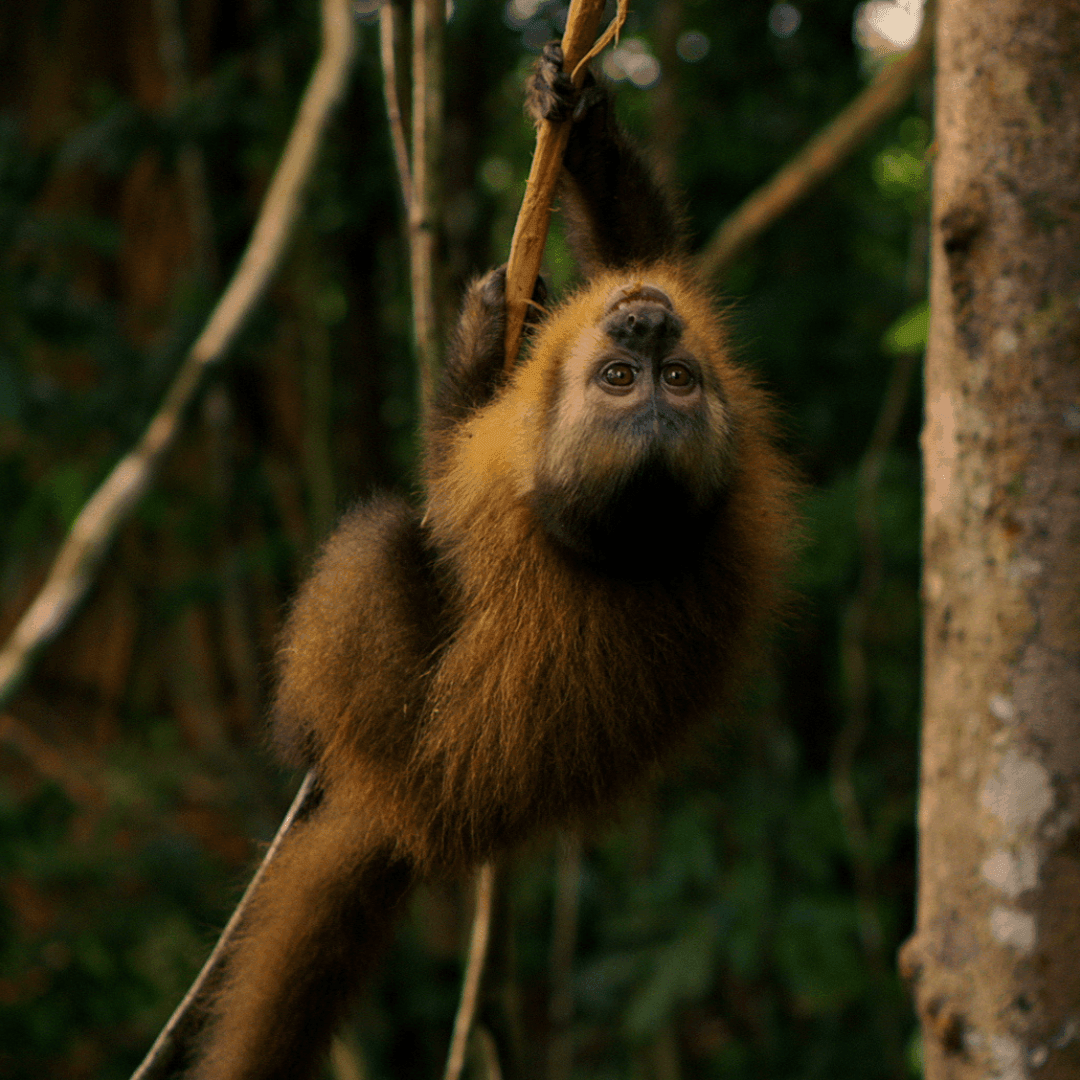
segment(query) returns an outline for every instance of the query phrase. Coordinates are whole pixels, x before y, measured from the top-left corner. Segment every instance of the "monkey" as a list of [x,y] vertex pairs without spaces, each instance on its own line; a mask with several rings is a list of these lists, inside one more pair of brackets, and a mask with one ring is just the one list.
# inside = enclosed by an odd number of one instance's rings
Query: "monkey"
[[548,829],[598,819],[647,778],[700,721],[730,705],[739,678],[782,602],[796,486],[765,394],[731,356],[724,321],[693,270],[681,218],[642,155],[616,122],[611,91],[590,76],[580,93],[563,72],[560,47],[550,45],[535,68],[526,97],[531,117],[573,120],[558,191],[569,239],[585,283],[550,311],[540,284],[523,359],[504,370],[505,269],[492,270],[469,287],[424,431],[422,502],[382,495],[349,511],[328,540],[286,618],[278,650],[272,738],[288,762],[314,770],[318,795],[310,812],[292,827],[256,890],[215,998],[192,1075],[199,1080],[295,1080],[311,1076],[415,884],[460,874]]

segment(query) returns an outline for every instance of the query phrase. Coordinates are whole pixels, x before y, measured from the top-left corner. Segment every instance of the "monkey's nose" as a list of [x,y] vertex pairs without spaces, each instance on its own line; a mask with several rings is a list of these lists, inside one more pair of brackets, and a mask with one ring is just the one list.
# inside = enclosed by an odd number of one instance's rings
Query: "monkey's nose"
[[604,328],[613,341],[621,347],[643,355],[650,355],[659,350],[667,350],[678,340],[682,329],[681,323],[669,308],[657,302],[646,300],[629,300],[618,305],[605,322]]

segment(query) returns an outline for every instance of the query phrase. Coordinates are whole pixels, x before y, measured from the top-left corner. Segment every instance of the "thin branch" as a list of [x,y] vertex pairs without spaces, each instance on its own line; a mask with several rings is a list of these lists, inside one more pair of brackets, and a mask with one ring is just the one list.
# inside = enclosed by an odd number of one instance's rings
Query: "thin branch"
[[368,1080],[370,1073],[366,1060],[362,1052],[352,1039],[339,1035],[332,1040],[329,1061],[330,1071],[335,1080]]
[[192,1033],[199,1022],[199,1010],[206,992],[213,984],[250,901],[292,825],[307,813],[315,799],[314,772],[309,772],[305,777],[271,844],[198,976],[158,1036],[144,1060],[132,1075],[131,1080],[161,1080],[171,1073],[178,1055],[184,1051]]
[[503,1074],[495,1040],[492,1034],[482,1026],[477,1026],[476,1033],[477,1050],[484,1072],[485,1080],[502,1080]]
[[659,178],[666,187],[673,187],[677,176],[677,156],[685,126],[685,115],[679,101],[679,74],[678,39],[686,24],[683,0],[666,0],[654,10],[653,31],[657,57],[664,75],[651,91],[651,148],[650,159]]
[[[536,148],[509,255],[506,280],[507,340],[507,366],[517,354],[527,306],[536,282],[548,230],[551,202],[570,130],[570,122],[557,125],[544,120],[538,130]],[[495,886],[495,868],[488,862],[478,873],[478,897],[462,994],[443,1080],[459,1080],[476,1011],[490,935]],[[618,14],[602,38],[595,41],[605,0],[572,0],[562,41],[564,64],[579,87],[583,81],[585,65],[618,33],[628,13],[628,0],[619,0]],[[419,190],[419,142],[414,141],[414,190]],[[419,107],[414,91],[414,132]],[[422,73],[414,68],[414,81],[418,82]],[[420,55],[414,36],[414,56]]]
[[885,119],[904,104],[921,78],[930,68],[933,49],[933,2],[928,2],[924,10],[922,27],[917,41],[907,53],[881,70],[861,93],[768,182],[745,201],[723,222],[699,256],[699,267],[706,277],[716,277],[762,233],[843,163],[880,125]]
[[[248,718],[258,713],[258,663],[247,620],[244,592],[235,554],[223,549],[219,556],[221,567],[221,588],[217,603],[221,614],[225,662],[234,685],[238,703]],[[204,153],[190,136],[182,142],[177,153],[176,169],[188,216],[192,250],[190,270],[195,281],[217,288],[220,271]],[[168,92],[168,106],[176,113],[192,96],[192,78],[179,0],[152,0],[159,54]],[[220,382],[211,387],[200,405],[209,454],[213,497],[223,506],[229,502],[234,472],[230,450],[233,425],[232,407],[226,387]],[[175,325],[160,336],[175,332]]]
[[413,0],[412,198],[409,204],[409,236],[414,329],[417,351],[421,400],[424,405],[431,400],[438,363],[439,335],[436,260],[441,209],[441,190],[440,177],[443,135],[443,51],[445,0]]
[[122,458],[80,512],[57,555],[42,588],[0,651],[0,705],[10,699],[38,650],[65,625],[89,589],[117,531],[154,480],[181,426],[185,410],[195,395],[208,366],[221,359],[261,295],[276,268],[297,213],[331,110],[342,94],[353,50],[352,12],[348,0],[323,0],[323,37],[321,54],[280,162],[265,197],[248,246],[237,269],[198,340],[193,344],[162,404],[137,445]]
[[[536,146],[523,200],[517,219],[507,266],[506,285],[506,366],[511,367],[517,356],[527,311],[539,272],[549,226],[552,200],[570,133],[572,120],[556,123],[545,120],[538,126]],[[562,43],[565,70],[571,71],[576,85],[580,86],[584,79],[585,63],[617,35],[628,12],[629,0],[619,0],[618,13],[606,32],[592,47],[604,8],[604,0],[574,0],[570,7]]]
[[496,876],[494,864],[489,862],[482,865],[477,875],[476,903],[471,932],[465,976],[443,1080],[460,1080],[464,1064],[469,1037],[476,1014],[491,931],[492,915],[495,900]]
[[[537,144],[523,202],[518,216],[507,267],[506,288],[507,329],[507,365],[516,357],[528,303],[536,282],[548,229],[551,201],[570,130],[570,122],[557,125],[544,120],[538,129]],[[446,1068],[443,1080],[459,1080],[476,1011],[490,935],[495,886],[495,869],[489,862],[479,870],[477,904],[472,927],[468,964]],[[562,43],[565,65],[579,87],[584,79],[584,65],[618,34],[628,11],[628,0],[619,0],[618,15],[600,41],[595,40],[605,0],[572,0]],[[420,190],[420,142],[414,139],[414,191]],[[419,106],[414,87],[414,134],[417,130]],[[416,41],[417,23],[414,15],[414,58],[421,54]],[[414,83],[418,84],[423,73],[414,66]],[[418,213],[414,204],[410,217]]]
[[402,112],[399,79],[398,53],[401,39],[402,21],[399,0],[385,0],[380,9],[379,19],[381,64],[383,72],[384,96],[393,151],[405,208],[407,213],[413,204],[413,188],[405,129],[405,119]]

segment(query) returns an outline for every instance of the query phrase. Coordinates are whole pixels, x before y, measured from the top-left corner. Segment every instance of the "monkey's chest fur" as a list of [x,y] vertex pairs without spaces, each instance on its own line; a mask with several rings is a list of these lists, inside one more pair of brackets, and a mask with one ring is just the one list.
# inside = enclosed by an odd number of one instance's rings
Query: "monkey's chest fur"
[[[601,506],[559,509],[555,526],[529,499],[489,498],[472,504],[467,528],[437,537],[404,500],[389,499],[355,510],[331,539],[287,622],[281,653],[281,683],[275,711],[278,741],[356,803],[358,814],[386,821],[386,830],[408,854],[433,869],[450,869],[482,859],[548,825],[597,815],[679,743],[688,726],[725,702],[754,616],[754,546],[740,525],[737,491],[707,514],[691,509],[661,472],[645,471]],[[693,544],[681,533],[692,516]]]
[[598,489],[585,484],[572,492],[539,483],[528,500],[544,534],[571,559],[616,583],[667,582],[677,592],[689,569],[700,563],[715,523],[719,500],[704,506],[676,479],[662,454],[656,452],[613,488]]
[[[618,577],[563,549],[527,505],[507,506],[496,500],[478,514],[458,549],[440,552],[430,569],[430,538],[411,512],[396,519],[392,565],[369,568],[378,595],[354,596],[372,612],[387,602],[387,569],[396,603],[432,595],[422,582],[436,576],[441,611],[403,610],[382,625],[428,628],[408,639],[373,633],[362,638],[360,656],[333,664],[339,686],[333,724],[305,731],[307,757],[345,785],[362,775],[371,811],[392,815],[407,845],[429,865],[452,867],[484,858],[543,826],[598,813],[641,777],[723,693],[736,659],[729,644],[743,637],[730,631],[746,623],[738,591],[724,585],[733,568],[720,559],[695,558],[690,569],[679,566],[678,542],[668,532],[669,549],[645,543],[635,554],[665,572]],[[623,501],[589,534],[596,540],[622,516],[644,512],[636,501]]]
[[701,407],[657,424],[644,410],[612,424],[575,409],[558,371],[573,349],[558,339],[536,350],[501,393],[429,435],[424,513],[400,499],[384,499],[355,510],[332,536],[287,620],[280,651],[276,738],[299,761],[315,768],[328,792],[428,872],[457,870],[513,845],[546,826],[598,817],[677,746],[693,723],[729,704],[738,673],[777,604],[777,581],[787,553],[784,523],[790,486],[785,464],[772,448],[767,408],[757,389],[718,354],[703,378],[708,393]]

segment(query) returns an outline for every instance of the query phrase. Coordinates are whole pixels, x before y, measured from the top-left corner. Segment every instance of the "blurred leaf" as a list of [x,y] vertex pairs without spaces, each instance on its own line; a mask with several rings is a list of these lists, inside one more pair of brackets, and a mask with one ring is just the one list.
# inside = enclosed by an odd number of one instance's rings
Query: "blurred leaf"
[[894,355],[905,352],[924,349],[927,343],[929,319],[929,302],[921,301],[902,315],[887,329],[882,342],[882,347],[885,352]]

